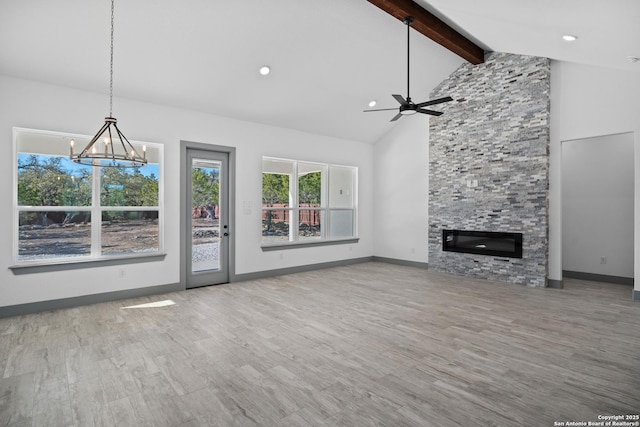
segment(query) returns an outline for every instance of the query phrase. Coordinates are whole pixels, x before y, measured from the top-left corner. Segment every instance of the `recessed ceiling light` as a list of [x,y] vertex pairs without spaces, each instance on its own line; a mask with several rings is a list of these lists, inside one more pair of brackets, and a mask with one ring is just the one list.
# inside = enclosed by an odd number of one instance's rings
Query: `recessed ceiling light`
[[368,103],[369,107],[373,107],[376,106],[377,102],[374,100],[373,100]]
[[262,66],[259,71],[261,75],[268,75],[270,72],[270,67],[268,66]]
[[577,40],[578,37],[574,35],[567,34],[562,36],[562,39],[566,41],[573,41]]

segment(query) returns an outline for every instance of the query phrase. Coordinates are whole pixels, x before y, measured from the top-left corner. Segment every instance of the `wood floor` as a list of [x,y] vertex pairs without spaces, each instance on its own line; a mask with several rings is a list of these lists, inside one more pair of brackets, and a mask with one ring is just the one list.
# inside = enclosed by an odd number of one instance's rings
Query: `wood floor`
[[[0,319],[0,426],[414,426],[553,426],[555,421],[598,421],[598,416],[640,413],[640,304],[632,302],[630,286],[566,280],[564,290],[531,288],[464,278],[383,263],[366,263],[357,265],[5,319]],[[169,300],[175,305],[131,308],[124,307]]]

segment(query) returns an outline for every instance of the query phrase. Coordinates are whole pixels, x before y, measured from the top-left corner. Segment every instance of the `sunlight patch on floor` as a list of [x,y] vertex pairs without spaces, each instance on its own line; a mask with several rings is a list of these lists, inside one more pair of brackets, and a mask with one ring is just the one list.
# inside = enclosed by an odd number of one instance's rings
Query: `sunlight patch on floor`
[[164,300],[162,301],[158,301],[154,302],[146,303],[130,306],[125,307],[121,307],[121,309],[145,308],[153,308],[164,307],[173,305],[177,304],[174,301],[170,300]]

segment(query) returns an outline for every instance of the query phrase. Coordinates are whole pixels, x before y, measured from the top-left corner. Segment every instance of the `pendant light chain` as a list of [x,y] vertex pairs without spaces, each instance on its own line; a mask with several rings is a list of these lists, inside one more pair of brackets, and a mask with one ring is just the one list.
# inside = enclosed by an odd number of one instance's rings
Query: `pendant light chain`
[[109,116],[111,117],[113,116],[112,112],[113,96],[113,69],[114,35],[114,0],[111,0],[111,33],[110,38],[111,36],[110,49],[110,101]]

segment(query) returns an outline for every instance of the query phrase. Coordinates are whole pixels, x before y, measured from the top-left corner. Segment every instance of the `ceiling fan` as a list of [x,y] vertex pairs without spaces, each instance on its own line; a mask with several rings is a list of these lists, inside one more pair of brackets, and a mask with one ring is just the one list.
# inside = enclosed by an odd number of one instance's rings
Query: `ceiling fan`
[[410,97],[410,51],[409,47],[410,33],[410,27],[415,18],[409,16],[403,21],[406,26],[407,24],[407,96],[405,100],[401,95],[393,94],[392,97],[400,103],[400,108],[395,108],[364,110],[364,112],[371,112],[382,111],[399,110],[398,114],[389,121],[395,121],[405,115],[411,115],[417,113],[421,113],[435,116],[439,116],[443,114],[442,112],[422,108],[429,106],[451,101],[454,99],[449,96],[415,104]]

